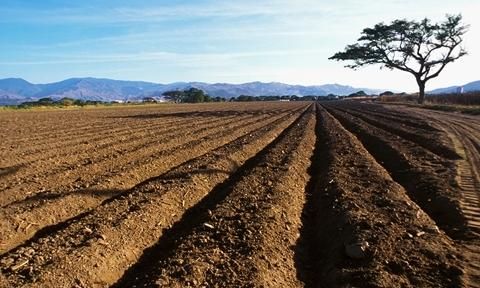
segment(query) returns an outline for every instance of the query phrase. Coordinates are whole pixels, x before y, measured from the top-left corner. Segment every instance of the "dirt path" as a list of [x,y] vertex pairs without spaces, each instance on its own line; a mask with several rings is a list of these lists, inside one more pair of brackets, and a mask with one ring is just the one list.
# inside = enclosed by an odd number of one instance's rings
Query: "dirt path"
[[[369,152],[389,172],[392,177],[406,189],[412,199],[427,212],[437,225],[451,236],[464,235],[466,220],[459,206],[459,196],[455,190],[454,184],[455,172],[455,164],[450,160],[444,159],[411,141],[400,137],[395,134],[379,128],[336,108],[343,107],[343,103],[326,105],[327,109],[351,132],[358,137]],[[394,126],[395,123],[388,123]]]
[[437,128],[444,130],[450,137],[458,154],[462,155],[462,159],[456,161],[458,176],[457,180],[462,192],[461,208],[467,219],[468,226],[471,230],[471,239],[464,241],[465,249],[465,257],[469,263],[466,273],[466,286],[471,287],[480,287],[480,117],[459,115],[457,114],[425,110],[412,109],[418,116],[427,118],[437,124]]
[[458,285],[460,272],[452,241],[444,234],[434,229],[435,225],[431,218],[409,198],[407,192],[389,176],[386,170],[371,156],[354,135],[349,132],[330,114],[323,109],[319,109],[319,118],[317,156],[316,169],[318,176],[310,194],[304,217],[308,225],[303,233],[307,248],[302,254],[311,259],[307,268],[309,272],[304,277],[309,287],[445,287]]

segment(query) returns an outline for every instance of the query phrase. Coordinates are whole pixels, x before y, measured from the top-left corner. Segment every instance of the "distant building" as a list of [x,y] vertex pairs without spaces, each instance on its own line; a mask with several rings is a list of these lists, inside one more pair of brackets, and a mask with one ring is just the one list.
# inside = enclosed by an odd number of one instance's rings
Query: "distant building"
[[463,94],[464,92],[464,88],[465,87],[461,86],[457,88],[456,91],[457,94]]

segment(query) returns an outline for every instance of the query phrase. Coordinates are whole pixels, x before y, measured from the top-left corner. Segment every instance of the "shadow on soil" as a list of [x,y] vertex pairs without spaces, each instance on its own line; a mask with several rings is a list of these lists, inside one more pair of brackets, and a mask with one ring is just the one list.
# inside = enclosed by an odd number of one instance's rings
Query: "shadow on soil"
[[36,193],[24,199],[10,203],[1,208],[5,208],[15,206],[27,206],[30,208],[36,207],[40,207],[48,203],[48,201],[60,199],[65,198],[69,196],[76,195],[84,195],[98,197],[105,197],[110,198],[116,195],[123,194],[126,190],[114,189],[104,189],[106,190],[98,189],[91,189],[85,188],[83,189],[76,189],[76,190],[64,193],[56,191],[56,192],[49,191]]
[[111,287],[149,287],[154,286],[154,282],[161,273],[162,268],[159,264],[164,262],[173,255],[178,247],[181,243],[179,240],[192,233],[193,230],[209,219],[208,211],[214,209],[218,205],[232,192],[233,188],[238,181],[244,177],[254,168],[258,166],[260,162],[266,161],[265,156],[269,151],[273,147],[284,138],[288,135],[288,131],[295,128],[296,125],[302,117],[300,116],[274,140],[254,156],[249,159],[225,181],[215,186],[202,200],[192,207],[186,210],[181,219],[174,224],[171,228],[164,230],[163,234],[153,246],[144,250],[142,255],[136,264],[126,271],[124,275]]
[[[15,247],[10,251],[17,250],[22,247],[30,246],[32,242],[33,243],[40,239],[57,232],[67,227],[72,223],[82,218],[91,213],[91,210],[87,210],[87,211],[56,224],[51,225],[40,229],[30,238],[22,244]],[[29,198],[28,201],[33,204],[40,204],[39,206],[47,202],[46,200],[62,198],[72,194],[91,195],[95,196],[102,195],[109,195],[110,198],[112,194],[113,195],[120,195],[125,192],[125,190],[113,189],[107,189],[103,190],[97,189],[85,189],[65,194],[47,195],[35,195]],[[2,256],[7,255],[9,251],[5,251]]]
[[0,179],[6,176],[14,174],[20,170],[24,165],[14,165],[16,166],[6,167],[0,168]]
[[316,269],[318,262],[317,256],[319,243],[317,243],[318,228],[320,224],[318,219],[318,210],[320,206],[322,192],[320,189],[321,183],[328,170],[329,154],[324,142],[325,138],[321,130],[322,120],[318,111],[319,107],[317,106],[317,118],[315,130],[316,132],[316,140],[314,152],[311,158],[311,165],[307,171],[311,177],[305,189],[306,199],[301,216],[302,222],[302,226],[300,230],[300,235],[294,249],[294,258],[298,279],[302,281],[306,287],[320,287],[317,281],[321,277],[315,273],[321,269]]
[[[348,130],[358,138],[373,157],[379,163],[386,169],[394,180],[405,188],[409,197],[419,205],[436,223],[443,230],[454,239],[469,239],[466,217],[463,215],[454,200],[442,195],[442,191],[447,191],[454,188],[447,183],[453,179],[450,174],[438,176],[434,173],[430,174],[414,166],[404,155],[402,151],[398,151],[377,135],[371,134],[360,128],[354,123],[350,121],[330,107],[325,108]],[[422,156],[417,154],[418,157]]]

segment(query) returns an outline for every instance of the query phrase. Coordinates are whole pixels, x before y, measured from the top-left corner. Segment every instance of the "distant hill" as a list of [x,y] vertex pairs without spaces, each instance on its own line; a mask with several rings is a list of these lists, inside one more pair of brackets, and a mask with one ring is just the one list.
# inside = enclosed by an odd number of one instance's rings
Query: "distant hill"
[[57,99],[68,97],[76,99],[106,101],[120,100],[125,101],[134,101],[142,99],[143,97],[160,96],[163,92],[171,90],[184,90],[192,87],[201,89],[213,97],[223,97],[227,98],[236,97],[241,95],[262,96],[287,95],[295,95],[299,96],[312,95],[324,96],[329,94],[346,95],[362,90],[370,94],[378,93],[384,91],[365,88],[356,88],[349,86],[334,84],[318,85],[312,86],[292,85],[275,82],[268,83],[254,82],[239,84],[218,83],[212,84],[200,82],[180,82],[165,84],[137,81],[127,81],[93,78],[73,78],[49,84],[33,84],[23,79],[17,78],[0,79],[0,105],[7,105],[18,104],[22,102],[36,100],[46,97]]
[[471,92],[480,91],[480,80],[478,81],[471,82],[462,86],[454,86],[443,88],[436,89],[429,92],[427,93],[430,94],[441,94],[456,93],[459,87],[463,87],[463,91],[466,92]]

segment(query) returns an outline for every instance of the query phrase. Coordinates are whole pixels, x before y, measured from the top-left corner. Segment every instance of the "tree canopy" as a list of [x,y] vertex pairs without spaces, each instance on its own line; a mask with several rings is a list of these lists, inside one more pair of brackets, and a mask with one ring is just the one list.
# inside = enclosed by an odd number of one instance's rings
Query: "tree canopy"
[[466,50],[461,46],[463,35],[468,31],[468,26],[462,24],[462,15],[447,15],[445,20],[440,23],[432,23],[427,17],[421,21],[395,20],[389,24],[380,23],[371,28],[364,29],[357,43],[347,46],[343,52],[339,52],[328,59],[340,61],[349,60],[354,62],[345,66],[354,69],[367,65],[378,64],[390,69],[396,69],[413,74],[419,87],[419,102],[423,104],[425,91],[425,83],[429,80],[438,76],[444,69],[447,64],[453,62],[467,54]]
[[177,90],[167,91],[161,94],[166,98],[171,100],[177,103],[192,103],[213,102],[223,102],[227,99],[220,97],[216,97],[212,98],[202,90],[193,87],[183,91]]

